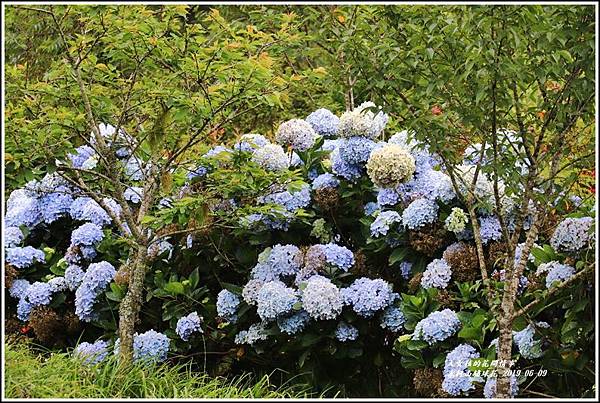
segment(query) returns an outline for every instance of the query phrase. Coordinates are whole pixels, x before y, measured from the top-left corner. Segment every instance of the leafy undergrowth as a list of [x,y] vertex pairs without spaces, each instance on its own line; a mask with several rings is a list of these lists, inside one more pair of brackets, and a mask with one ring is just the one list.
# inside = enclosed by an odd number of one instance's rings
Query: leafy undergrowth
[[257,380],[247,376],[242,376],[232,380],[221,378],[213,378],[207,375],[191,371],[188,365],[164,365],[151,367],[135,366],[124,371],[112,359],[98,367],[86,367],[65,353],[50,353],[42,354],[23,344],[7,343],[5,347],[5,397],[12,398],[202,398],[297,398],[312,397],[307,385],[291,385],[280,387],[274,386],[267,375]]

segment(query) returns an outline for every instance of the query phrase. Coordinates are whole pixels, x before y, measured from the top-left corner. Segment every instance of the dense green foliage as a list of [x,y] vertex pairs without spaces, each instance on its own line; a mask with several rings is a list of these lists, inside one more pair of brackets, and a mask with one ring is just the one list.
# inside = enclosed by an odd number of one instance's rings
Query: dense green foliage
[[[440,397],[441,374],[448,352],[466,342],[488,359],[497,358],[492,341],[498,337],[505,280],[500,273],[512,270],[516,244],[525,243],[529,232],[520,225],[527,222],[539,232],[524,270],[531,284],[515,297],[516,317],[509,324],[516,333],[542,321],[551,328],[536,327],[536,347],[544,356],[532,358],[512,348],[520,369],[548,369],[547,377],[519,379],[520,397],[552,396],[577,397],[594,395],[594,245],[593,240],[574,250],[560,250],[550,245],[556,226],[566,218],[595,217],[594,124],[594,16],[592,7],[536,6],[318,6],[310,7],[270,6],[210,7],[202,6],[54,6],[40,9],[14,6],[7,7],[5,195],[46,174],[65,175],[77,197],[90,194],[119,199],[120,188],[146,186],[152,178],[158,189],[141,215],[138,203],[123,201],[144,231],[170,244],[148,260],[138,332],[154,329],[169,336],[171,361],[193,359],[193,367],[162,367],[157,373],[137,367],[124,382],[115,382],[117,370],[112,361],[92,377],[89,369],[70,366],[64,355],[54,354],[36,375],[12,367],[11,385],[20,385],[19,377],[65,379],[63,396],[171,396],[175,384],[180,397],[202,394],[218,396],[296,396],[296,391],[272,392],[266,378],[250,390],[247,385],[189,375],[191,370],[216,375],[262,374],[280,368],[320,392],[333,388],[348,396]],[[306,149],[284,149],[293,165],[282,170],[269,169],[255,159],[256,147],[239,147],[242,133],[260,133],[274,143],[280,123],[326,107],[339,116],[368,100],[382,106],[390,120],[372,141],[382,147],[401,129],[410,138],[403,144],[416,160],[425,154],[454,194],[449,199],[434,197],[435,217],[423,228],[395,226],[382,236],[372,232],[380,210],[402,216],[418,193],[385,205],[381,192],[363,166],[355,178],[344,176],[325,140],[321,135]],[[342,289],[361,277],[384,279],[400,297],[394,302],[406,321],[401,331],[382,327],[378,314],[367,318],[346,307],[338,318],[356,327],[361,337],[349,342],[334,337],[339,320],[312,321],[305,331],[289,336],[271,321],[261,343],[236,343],[236,336],[260,320],[255,306],[242,300],[232,321],[217,315],[218,295],[224,288],[238,296],[274,245],[296,245],[304,254],[311,245],[334,242],[350,250],[355,261],[348,271],[328,266],[318,272]],[[140,244],[114,222],[105,227],[92,262],[107,261],[119,271],[94,304],[98,317],[88,323],[73,317],[77,302],[74,290],[56,292],[43,315],[36,311],[34,323],[18,323],[15,318],[19,299],[7,296],[6,314],[13,327],[50,347],[65,348],[100,339],[113,342],[117,337],[119,307],[131,285],[126,268]],[[23,228],[26,244],[44,252],[45,262],[17,269],[6,264],[6,278],[45,282],[65,275],[74,232],[83,221],[70,212],[49,223]],[[88,96],[94,124],[107,123],[122,129],[135,140],[125,147],[149,169],[147,178],[130,178],[126,158],[100,158],[89,170],[68,170],[68,155],[82,145],[91,144]],[[451,245],[464,239],[476,264],[443,287],[422,287],[422,272]],[[472,214],[466,232],[481,233],[472,218],[517,222],[516,235],[504,228],[476,254],[477,239],[448,230],[444,223],[455,207]],[[447,308],[456,312],[461,330],[435,345],[411,337],[418,323],[433,312]],[[309,202],[291,211],[260,199],[276,190],[299,194],[321,174],[335,174],[340,185],[328,196],[309,189]],[[537,269],[553,261],[573,267],[577,280],[551,291]],[[178,320],[194,310],[203,318],[203,332],[184,342],[176,332]],[[486,178],[489,188],[463,191],[466,163]],[[46,396],[48,391],[11,388],[13,396]],[[9,362],[33,360],[24,353],[9,349]],[[527,221],[531,204],[539,211],[540,221]],[[260,217],[264,226],[249,226],[247,217]],[[473,387],[472,396],[481,397],[483,381]],[[409,276],[400,271],[401,263],[413,265]],[[378,202],[376,213],[365,212],[365,206]],[[423,388],[423,374],[430,375],[432,386]],[[304,285],[286,282],[301,295]],[[228,147],[228,151],[215,153],[217,143]],[[103,386],[91,395],[91,381]],[[66,332],[47,332],[64,325]],[[432,193],[439,183],[426,183]]]

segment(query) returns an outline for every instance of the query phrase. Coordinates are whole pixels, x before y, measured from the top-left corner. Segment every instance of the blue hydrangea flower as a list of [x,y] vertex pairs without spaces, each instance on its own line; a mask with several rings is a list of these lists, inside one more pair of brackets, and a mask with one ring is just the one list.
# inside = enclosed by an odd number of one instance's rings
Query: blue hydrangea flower
[[321,108],[316,110],[307,116],[305,120],[306,120],[318,134],[324,137],[329,137],[333,136],[337,133],[339,122],[339,118],[329,110],[324,108]]
[[81,267],[77,265],[70,265],[66,268],[64,276],[66,283],[68,287],[71,291],[75,291],[81,284],[83,280],[84,274],[85,274]]
[[26,321],[30,319],[29,318],[30,313],[34,306],[30,303],[28,302],[26,298],[21,298],[18,303],[17,306],[17,318],[22,321]]
[[240,303],[240,298],[235,294],[229,291],[230,290],[223,289],[218,294],[216,307],[218,316],[224,319],[229,322],[235,323],[237,320],[237,309]]
[[313,180],[312,185],[313,190],[325,188],[335,188],[339,186],[340,182],[335,176],[329,173],[325,173],[318,176]]
[[176,328],[176,332],[180,337],[183,341],[188,341],[191,335],[196,332],[203,333],[202,326],[201,328],[202,318],[198,314],[198,313],[194,311],[188,315],[180,318],[177,323]]
[[538,274],[542,273],[547,272],[546,279],[546,286],[548,289],[556,285],[555,282],[560,283],[567,280],[572,277],[575,273],[575,269],[569,265],[561,264],[555,261],[545,263],[539,266],[537,270]]
[[99,294],[104,291],[116,275],[116,269],[109,263],[104,261],[90,264],[87,271],[83,276],[82,281],[75,294],[75,312],[82,321],[87,322],[94,320],[97,316],[93,311],[93,307]]
[[108,357],[109,353],[109,344],[107,341],[99,340],[93,343],[82,342],[75,348],[74,352],[74,356],[82,361],[84,365],[95,365],[103,361]]
[[431,345],[437,342],[445,340],[455,334],[461,328],[461,323],[455,312],[449,309],[443,309],[445,310],[432,312],[431,314],[417,323],[413,335],[413,340],[423,340]]
[[18,245],[24,240],[24,235],[21,230],[17,227],[5,227],[3,232],[4,238],[5,247],[13,247]]
[[340,139],[325,139],[323,143],[323,144],[319,150],[322,151],[327,151],[331,152],[335,150],[335,149],[339,147]]
[[[488,399],[496,399],[496,378],[488,378],[484,386],[484,397]],[[513,373],[510,377],[510,396],[515,397],[518,393],[519,389],[516,377]]]
[[79,169],[87,169],[89,170],[94,169],[97,164],[98,160],[95,150],[91,147],[87,145],[83,145],[75,149],[75,154],[70,153],[67,155],[70,160],[73,167]]
[[534,340],[535,328],[530,324],[521,331],[517,332],[513,332],[513,338],[514,342],[518,349],[522,357],[526,359],[533,359],[541,357],[543,353],[541,349],[541,340]]
[[208,172],[208,168],[204,166],[197,166],[186,174],[186,177],[188,181],[190,181],[198,177],[205,177]]
[[255,150],[252,156],[252,160],[257,164],[263,168],[270,171],[282,171],[288,169],[290,164],[290,159],[281,146],[279,145],[269,143]]
[[246,344],[253,345],[262,340],[267,340],[268,337],[266,324],[261,322],[251,325],[248,330],[240,331],[236,336],[234,340],[236,344]]
[[371,236],[376,237],[383,236],[387,235],[391,225],[402,221],[401,216],[397,212],[393,211],[381,211],[377,216],[374,221],[370,226]]
[[[525,243],[521,243],[516,246],[515,251],[515,256],[514,260],[515,266],[519,264],[520,258],[521,260],[522,251],[525,245]],[[531,252],[528,257],[528,262],[533,262],[535,259],[534,255]],[[540,246],[534,243],[531,249],[532,250],[535,248],[540,248]]]
[[265,283],[258,292],[257,301],[257,313],[262,321],[271,321],[289,313],[298,300],[295,290],[286,286],[285,284],[279,281],[271,281]]
[[29,286],[26,291],[24,297],[32,306],[48,305],[51,301],[53,292],[53,290],[50,284],[42,282],[35,282]]
[[500,223],[497,217],[491,216],[485,216],[479,218],[480,229],[480,233],[481,239],[483,244],[487,244],[491,240],[497,241],[501,239],[502,233]]
[[243,134],[240,138],[239,142],[234,145],[234,150],[245,151],[252,151],[257,148],[263,147],[270,142],[262,135],[254,133],[246,133],[248,134]]
[[412,267],[412,263],[410,262],[404,261],[399,264],[399,268],[401,273],[401,276],[405,279],[406,279],[410,278]]
[[[170,342],[169,337],[152,329],[142,334],[135,334],[133,344],[133,358],[135,362],[152,363],[156,363],[166,360],[169,349]],[[115,354],[119,353],[120,339],[117,339],[114,346]]]
[[278,129],[275,136],[277,144],[278,143],[285,146],[289,146],[293,149],[299,151],[307,151],[315,142],[317,134],[309,123],[301,119],[292,119],[281,124]]
[[335,243],[327,243],[329,244],[319,245],[320,249],[324,256],[327,263],[336,267],[346,272],[353,266],[355,261],[353,253],[348,248],[334,244]]
[[397,295],[392,292],[391,285],[387,282],[381,279],[371,279],[363,277],[356,280],[348,287],[342,289],[341,294],[345,304],[352,306],[353,310],[360,316],[369,317],[373,316],[376,312],[385,308],[393,302]]
[[10,264],[20,269],[29,267],[35,263],[45,263],[45,256],[44,252],[37,249],[31,246],[26,246],[24,247],[11,247],[5,249],[5,261]]
[[141,187],[129,187],[125,190],[124,194],[124,198],[132,203],[137,204],[141,202],[143,195],[143,188]]
[[53,192],[46,193],[39,198],[39,208],[41,212],[43,221],[47,224],[50,224],[65,214],[68,213],[73,202],[72,191],[66,186],[62,185],[55,188]]
[[403,199],[399,192],[397,188],[379,188],[377,196],[377,204],[379,208],[386,206],[393,206],[399,203]]
[[82,246],[91,246],[96,245],[101,242],[104,237],[104,234],[102,230],[98,225],[91,223],[85,223],[73,231],[71,235],[71,245]]
[[291,335],[296,334],[304,330],[306,326],[310,321],[310,317],[308,313],[304,310],[299,311],[287,316],[282,316],[277,318],[277,324],[280,330],[284,333]]
[[15,279],[12,284],[9,290],[9,295],[14,298],[19,299],[21,299],[25,295],[27,290],[30,285],[29,281],[25,279]]
[[432,200],[439,200],[445,203],[452,201],[456,196],[450,177],[446,174],[440,171],[432,169],[429,169],[425,171],[417,174],[411,185],[411,194],[415,197],[423,197]]
[[584,217],[580,218],[566,218],[557,226],[551,238],[550,243],[553,248],[558,251],[576,252],[588,246],[595,238],[594,233],[589,231],[593,230],[594,223],[594,219],[590,217]]
[[139,181],[145,178],[144,166],[144,162],[139,158],[135,156],[130,156],[125,163],[125,174],[127,178],[134,181]]
[[6,203],[6,211],[4,219],[5,225],[7,227],[18,227],[23,225],[29,228],[33,228],[42,221],[42,215],[37,197],[30,192],[24,189],[19,189],[12,191]]
[[378,204],[374,202],[368,202],[364,207],[364,211],[365,215],[369,216],[376,212],[379,208]]
[[461,344],[447,354],[443,371],[444,377],[442,385],[443,390],[452,396],[457,396],[461,394],[468,394],[469,391],[475,389],[473,382],[480,379],[473,378],[468,367],[471,359],[479,358],[480,354],[471,346],[467,344]]
[[289,212],[294,212],[301,208],[307,207],[310,203],[310,186],[307,184],[303,184],[300,190],[292,192],[286,190],[286,191],[275,192],[258,198],[258,203],[269,204],[273,204],[281,206]]
[[435,259],[428,264],[426,269],[423,274],[421,281],[421,286],[426,289],[432,288],[436,288],[445,289],[448,285],[450,281],[452,273],[451,269],[447,262],[443,259]]
[[66,291],[68,288],[67,282],[66,282],[65,278],[61,276],[57,276],[49,280],[48,283],[53,293],[57,293],[59,292]]
[[364,169],[362,166],[347,163],[340,155],[340,148],[336,147],[330,154],[331,166],[332,170],[335,174],[344,178],[344,179],[352,181],[362,176]]
[[335,335],[336,339],[342,342],[348,341],[352,341],[357,339],[359,333],[357,328],[348,324],[344,322],[340,322],[337,326],[335,331]]
[[284,245],[278,244],[273,246],[265,260],[265,262],[269,267],[271,272],[275,274],[276,278],[279,278],[283,276],[289,276],[297,274],[301,267],[303,259],[303,255],[299,248],[294,245]]
[[[112,220],[107,212],[93,199],[86,197],[81,197],[76,199],[72,204],[69,213],[74,220],[84,221],[88,221],[100,226],[109,225],[112,221]],[[115,200],[107,198],[102,199],[112,212],[117,216],[119,216],[121,212],[121,208]]]
[[400,332],[403,328],[405,321],[405,317],[403,313],[400,308],[392,305],[386,308],[381,315],[379,323],[381,328],[388,329],[393,332]]
[[411,230],[417,229],[427,224],[434,222],[437,218],[438,210],[439,208],[436,202],[425,198],[421,198],[413,201],[405,208],[402,214],[402,223]]
[[374,141],[363,137],[351,137],[349,138],[340,140],[338,147],[341,158],[349,165],[364,165],[367,161],[371,152],[377,144]]
[[319,275],[314,275],[307,280],[305,287],[302,292],[302,304],[307,313],[313,318],[319,320],[326,320],[335,319],[341,313],[343,306],[342,296],[339,289],[328,279]]

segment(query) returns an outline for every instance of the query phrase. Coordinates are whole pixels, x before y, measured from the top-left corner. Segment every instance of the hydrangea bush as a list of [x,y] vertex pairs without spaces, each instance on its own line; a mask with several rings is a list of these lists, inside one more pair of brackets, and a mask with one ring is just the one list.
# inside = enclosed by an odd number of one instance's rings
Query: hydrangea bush
[[[206,359],[216,374],[251,365],[313,372],[318,382],[368,382],[359,374],[387,369],[400,389],[412,390],[418,368],[442,372],[437,388],[450,396],[494,396],[496,379],[471,375],[469,360],[476,358],[494,359],[498,327],[490,312],[474,239],[475,230],[467,208],[454,186],[439,157],[407,132],[388,133],[388,115],[370,102],[337,116],[327,109],[318,109],[304,118],[285,121],[270,135],[244,134],[228,145],[205,147],[191,163],[172,172],[172,185],[146,219],[153,233],[166,235],[148,246],[149,260],[139,332],[134,339],[134,359],[156,362],[165,360],[172,354]],[[95,200],[54,173],[14,191],[8,197],[4,222],[7,311],[25,325],[36,320],[42,308],[53,309],[66,329],[67,344],[74,346],[83,328],[85,337],[74,351],[86,364],[97,364],[118,348],[116,313],[128,287],[130,259],[125,229],[114,221],[123,213],[113,199]],[[580,203],[575,210],[564,210],[552,229],[540,234],[526,262],[517,300],[523,306],[576,275],[592,258],[594,213],[589,203]],[[528,325],[522,316],[514,324],[515,358],[522,367],[539,359],[557,360],[567,355],[577,362],[586,325],[576,320],[575,313],[590,309],[583,294],[535,313],[535,319],[551,323],[550,328]],[[500,218],[483,203],[476,211],[476,221],[491,283],[500,289],[504,283],[501,221],[515,219],[511,193],[505,190]],[[127,184],[123,197],[135,211],[142,199],[147,161],[122,144],[118,160]],[[65,163],[96,170],[96,155],[88,146],[80,146]],[[493,185],[486,172],[480,172],[475,191],[481,200],[493,200]],[[467,181],[473,178],[473,153],[467,150],[459,172]],[[36,338],[42,333],[37,324],[29,334]],[[204,351],[220,351],[222,355],[202,356]],[[512,388],[515,394],[522,379],[516,379]],[[517,247],[516,262],[521,254],[522,243]],[[199,225],[203,230],[185,232]]]

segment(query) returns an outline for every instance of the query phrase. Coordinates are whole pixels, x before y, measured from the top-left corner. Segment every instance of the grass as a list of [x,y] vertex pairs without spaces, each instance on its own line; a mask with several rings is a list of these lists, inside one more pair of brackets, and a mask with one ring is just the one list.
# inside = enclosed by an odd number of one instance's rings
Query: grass
[[65,353],[37,353],[28,345],[9,343],[5,345],[5,397],[10,398],[238,398],[299,398],[312,397],[309,385],[285,385],[281,387],[274,387],[267,375],[257,380],[248,375],[229,380],[224,378],[213,378],[205,374],[191,371],[187,365],[163,365],[151,367],[134,366],[124,370],[113,360],[96,367],[86,367]]

